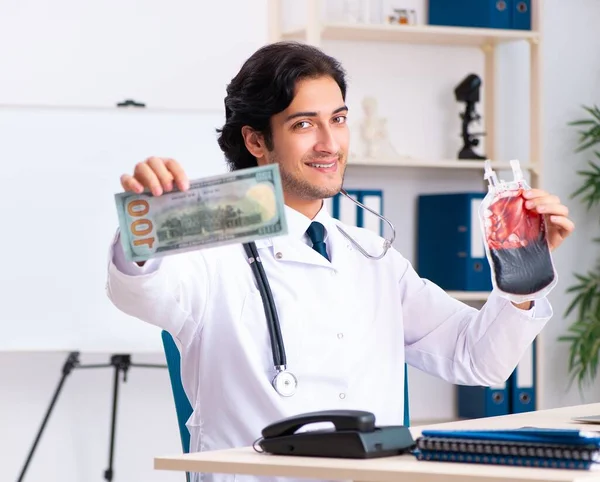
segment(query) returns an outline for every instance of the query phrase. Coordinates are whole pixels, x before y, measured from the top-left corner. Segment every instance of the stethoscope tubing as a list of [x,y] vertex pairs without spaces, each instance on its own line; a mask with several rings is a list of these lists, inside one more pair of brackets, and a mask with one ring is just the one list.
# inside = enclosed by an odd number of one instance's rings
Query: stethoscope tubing
[[269,331],[274,365],[278,369],[285,369],[287,363],[285,349],[283,345],[283,339],[277,312],[269,283],[257,250],[255,242],[250,242],[243,245],[248,258],[249,263],[254,274],[262,300]]
[[[274,367],[278,373],[273,381],[275,388],[281,395],[289,396],[294,393],[297,380],[294,375],[287,371],[287,362],[284,344],[277,312],[271,289],[255,243],[243,243],[246,255],[257,284],[261,297],[268,327],[273,358]],[[393,224],[383,216],[349,196],[343,188],[340,192],[360,207],[374,214],[388,224],[392,231],[392,240],[384,239],[383,252],[378,256],[372,255],[365,250],[338,225],[340,231],[366,258],[377,260],[383,258],[395,239],[395,230]],[[290,381],[290,377],[293,385],[292,391],[286,394],[279,388],[278,379],[286,386]]]

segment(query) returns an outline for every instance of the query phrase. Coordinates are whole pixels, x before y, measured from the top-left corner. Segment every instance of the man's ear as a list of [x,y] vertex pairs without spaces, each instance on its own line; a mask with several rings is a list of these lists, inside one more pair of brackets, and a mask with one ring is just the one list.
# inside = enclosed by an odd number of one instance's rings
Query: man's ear
[[267,150],[265,144],[264,139],[261,134],[260,134],[250,127],[248,126],[244,126],[241,131],[246,147],[251,154],[258,159],[266,156],[266,152]]

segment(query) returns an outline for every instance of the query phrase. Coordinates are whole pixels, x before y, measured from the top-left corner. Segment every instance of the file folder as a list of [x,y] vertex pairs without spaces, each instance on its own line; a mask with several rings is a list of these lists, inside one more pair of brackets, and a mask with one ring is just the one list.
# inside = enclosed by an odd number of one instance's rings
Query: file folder
[[457,386],[458,414],[460,418],[479,418],[516,413],[536,411],[536,340],[529,346],[507,383],[492,387]]
[[[361,208],[360,207],[358,215],[358,221],[359,225],[374,232],[379,235],[383,235],[383,221],[375,215]],[[372,190],[368,191],[362,191],[360,194],[359,201],[367,207],[381,215],[383,214],[383,198],[382,191],[375,191]]]
[[418,196],[417,231],[417,258],[416,267],[420,276],[430,280],[445,290],[466,291],[492,291],[492,282],[490,265],[486,256],[478,209],[486,193],[480,192],[463,192],[465,193],[427,194]]
[[510,409],[511,413],[520,413],[532,411],[536,410],[536,397],[535,393],[536,379],[536,341],[534,340],[523,356],[509,380],[510,390],[511,405]]
[[[379,235],[383,235],[383,221],[373,214],[365,210],[340,193],[331,198],[331,212],[332,216],[346,224],[372,230],[374,232]],[[383,216],[383,194],[382,190],[372,190],[348,189],[346,191],[349,196]]]
[[458,414],[459,418],[465,418],[469,419],[478,418],[483,418],[510,414],[510,401],[508,395],[508,384],[504,383],[499,385],[490,387],[476,386],[465,386],[461,385],[457,387],[457,396]]
[[428,23],[432,25],[483,28],[531,30],[531,0],[428,0]]
[[520,30],[531,30],[531,0],[511,0],[512,4],[512,28]]
[[430,25],[437,25],[467,27],[487,28],[510,29],[512,24],[512,14],[511,5],[513,0],[500,1],[494,0],[428,0],[428,21]]
[[[358,206],[345,196],[341,194],[337,194],[333,199],[333,216],[342,222],[351,226],[359,226],[358,219]],[[359,191],[353,190],[347,190],[348,195],[357,201],[359,196]]]
[[331,198],[327,198],[323,200],[323,208],[329,215],[333,216],[333,199]]

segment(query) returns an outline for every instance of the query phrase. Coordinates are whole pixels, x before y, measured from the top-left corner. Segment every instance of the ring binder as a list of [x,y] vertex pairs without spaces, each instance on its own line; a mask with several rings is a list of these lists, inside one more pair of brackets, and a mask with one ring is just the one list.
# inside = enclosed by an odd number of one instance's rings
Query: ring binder
[[520,413],[534,411],[536,408],[536,397],[535,392],[536,378],[536,341],[534,340],[523,356],[509,380],[510,392],[511,392],[510,413]]
[[[332,216],[346,224],[369,229],[379,235],[383,235],[383,221],[370,213],[366,212],[342,194],[338,194],[333,197],[328,205]],[[347,189],[346,191],[349,196],[383,216],[383,194],[382,190],[373,190]]]

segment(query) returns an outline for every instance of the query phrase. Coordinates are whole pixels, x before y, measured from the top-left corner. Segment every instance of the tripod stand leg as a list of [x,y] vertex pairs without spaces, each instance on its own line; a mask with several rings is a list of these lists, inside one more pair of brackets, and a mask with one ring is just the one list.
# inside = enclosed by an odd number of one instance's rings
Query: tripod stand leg
[[128,369],[131,363],[129,355],[114,355],[111,359],[111,363],[114,367],[113,393],[112,408],[112,415],[110,439],[109,458],[108,467],[104,474],[104,478],[109,482],[111,482],[114,474],[113,469],[114,450],[116,430],[116,419],[118,400],[119,377],[122,370],[125,378]]
[[25,474],[45,428],[63,386],[67,376],[71,373],[72,369],[79,364],[79,352],[73,352],[68,355],[68,357],[63,367],[61,378],[55,391],[42,423],[31,448],[23,468],[18,478],[18,482],[23,482]]

